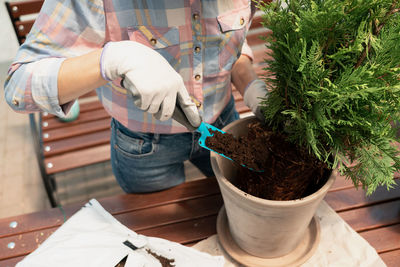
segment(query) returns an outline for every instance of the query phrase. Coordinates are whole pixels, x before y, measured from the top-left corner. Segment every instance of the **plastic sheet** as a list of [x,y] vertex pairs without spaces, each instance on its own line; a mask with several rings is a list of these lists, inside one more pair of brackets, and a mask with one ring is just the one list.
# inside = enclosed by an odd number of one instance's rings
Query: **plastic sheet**
[[168,240],[140,235],[129,229],[118,221],[101,206],[96,200],[92,199],[80,210],[69,219],[33,252],[16,265],[18,267],[70,267],[72,266],[77,267],[81,266],[90,267],[114,267],[124,258],[128,256],[125,267],[151,267],[161,266],[161,263],[146,250],[173,261],[174,266],[179,267],[195,266],[220,267],[224,266],[224,258],[220,256],[213,256],[179,244]]

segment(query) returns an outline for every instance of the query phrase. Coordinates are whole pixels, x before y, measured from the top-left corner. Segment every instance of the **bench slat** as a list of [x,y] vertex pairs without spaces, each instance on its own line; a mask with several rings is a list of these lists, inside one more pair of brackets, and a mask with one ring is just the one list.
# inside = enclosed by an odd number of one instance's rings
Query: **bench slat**
[[[399,218],[400,210],[400,200],[396,200],[398,201],[394,201],[376,205],[366,207],[355,210],[340,212],[339,214],[355,231],[359,232],[373,229],[394,224],[400,223],[400,216]],[[361,221],[360,218],[364,218]]]
[[89,147],[104,144],[109,144],[110,140],[110,129],[105,129],[107,130],[93,132],[85,135],[81,135],[63,139],[51,142],[47,142],[44,147],[44,155],[46,158],[52,156]]
[[[208,237],[216,233],[216,221],[217,215],[210,216],[192,220],[180,222],[159,227],[143,230],[136,231],[137,233],[154,237],[164,238],[174,242],[178,242],[184,244],[199,241]],[[16,243],[14,248],[11,252],[3,253],[0,249],[0,260],[10,259],[16,257],[22,257],[32,252],[52,234],[57,228],[50,228],[52,229],[47,229],[37,232],[31,232],[20,236],[20,238],[14,236],[1,239],[0,244],[1,247],[7,247],[8,243],[12,242]],[[175,231],[178,227],[180,231]]]
[[[144,235],[162,238],[175,242],[183,244],[188,244],[200,241],[212,235],[216,234],[216,227],[217,215],[213,215],[215,216],[211,216],[190,221],[183,222],[164,226],[158,228],[154,228],[137,232]],[[174,229],[179,229],[180,229],[179,233]]]
[[[220,193],[215,195],[207,196],[206,197],[174,203],[156,207],[134,211],[117,215],[115,215],[115,218],[127,227],[136,231],[154,228],[169,224],[172,222],[178,222],[190,220],[194,218],[201,218],[217,214],[222,206],[223,202]],[[155,221],[154,215],[157,214],[157,218]]]
[[379,187],[371,196],[367,197],[365,193],[362,189],[357,190],[354,188],[336,191],[330,192],[326,195],[325,200],[336,212],[344,211],[356,208],[362,207],[379,203],[383,201],[387,202],[388,201],[395,200],[400,198],[400,185],[388,191],[387,191],[385,187]]
[[[82,104],[80,104],[80,111],[81,113],[90,111],[102,108],[103,107],[100,101],[96,100],[96,101],[87,102]],[[42,114],[42,120],[45,121],[46,121],[51,118],[56,117],[52,114]],[[85,100],[85,99],[93,97],[94,96],[90,96],[83,98],[82,97],[79,99]]]
[[39,12],[43,4],[44,0],[31,0],[29,1],[25,1],[11,2],[13,3],[8,2],[6,3],[8,6],[11,12],[10,12],[13,19],[19,19],[19,17],[23,15],[34,14]]
[[246,113],[251,111],[245,104],[243,100],[240,101],[236,102],[235,101],[235,106],[238,113],[241,114]]
[[75,136],[82,135],[97,131],[105,130],[110,128],[110,118],[106,118],[104,119],[91,121],[89,122],[78,124],[63,128],[59,128],[51,130],[43,130],[43,137],[44,145],[51,141],[58,140]]
[[50,174],[57,173],[88,165],[102,162],[110,160],[110,144],[103,145],[92,147],[68,153],[46,158],[44,161],[47,173]]
[[[188,200],[219,194],[219,188],[215,178],[207,178],[188,182],[172,188],[168,190],[168,194],[163,191],[146,194],[126,194],[104,198],[101,199],[100,203],[108,212],[114,215],[158,206],[179,201]],[[62,224],[64,216],[59,208],[52,208],[38,212],[0,219],[0,237],[15,235],[58,226]],[[81,208],[82,204],[74,204],[64,208],[67,219]],[[18,227],[14,228],[9,227],[9,223],[13,221],[18,222]]]
[[240,92],[236,90],[232,90],[232,94],[234,98],[235,102],[238,101],[239,101],[243,100],[243,96],[239,93]]
[[376,249],[378,253],[386,252],[391,250],[400,249],[400,224],[395,225],[382,228],[372,230],[360,233],[360,235]]
[[336,178],[335,182],[329,190],[329,192],[341,190],[345,189],[349,189],[354,187],[353,182],[352,183],[351,179],[346,179],[344,176],[338,175]]
[[106,118],[110,118],[110,115],[106,112],[104,108],[100,107],[98,109],[87,111],[89,112],[80,112],[79,116],[76,120],[69,122],[63,122],[58,119],[59,118],[54,117],[47,119],[44,121],[42,123],[43,132],[48,131],[53,129],[62,128],[66,129],[75,125],[86,123],[91,121],[100,120]]
[[11,258],[3,260],[0,260],[0,266],[9,267],[13,267],[25,257],[26,256],[18,256],[20,257]]
[[[186,225],[188,222],[193,228],[192,222],[198,217],[200,221],[210,216],[216,216],[222,205],[222,198],[219,194],[170,204],[132,212],[115,215],[116,219],[129,228],[137,232],[142,231],[157,231],[160,233],[169,228],[171,224],[181,224]],[[43,229],[38,231],[26,233],[22,235],[14,235],[0,239],[0,247],[6,247],[9,242],[15,242],[15,247],[12,252],[0,250],[0,260],[9,257],[21,256],[31,252],[58,228],[53,226],[53,228]],[[196,240],[200,237],[193,238],[192,233],[185,232],[179,237],[183,239],[176,242],[187,242],[187,240]],[[157,214],[157,220],[154,219],[154,214]]]
[[17,32],[18,37],[21,38],[25,38],[26,36],[30,31],[35,21],[36,20],[27,20],[25,21],[17,21],[15,24]]
[[380,256],[387,266],[388,267],[398,267],[399,263],[400,255],[400,249],[398,250],[390,251],[388,252],[380,253]]
[[17,236],[13,236],[7,237],[0,239],[0,247],[7,248],[7,244],[11,242],[15,242],[15,247],[12,251],[8,251],[5,249],[0,250],[0,260],[23,256],[33,251],[51,235],[57,228],[49,228],[51,229],[46,229],[35,232],[24,233],[24,234]]
[[254,46],[262,45],[266,42],[261,38],[261,36],[265,37],[269,36],[272,32],[271,30],[265,29],[264,30],[259,32],[258,30],[253,32],[251,31],[249,31],[246,37],[248,45],[251,47]]

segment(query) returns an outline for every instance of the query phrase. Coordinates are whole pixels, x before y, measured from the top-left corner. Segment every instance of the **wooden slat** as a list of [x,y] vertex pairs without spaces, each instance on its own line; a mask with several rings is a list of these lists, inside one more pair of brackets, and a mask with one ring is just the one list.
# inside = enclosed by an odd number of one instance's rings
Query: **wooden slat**
[[[24,256],[33,251],[51,235],[57,228],[49,228],[51,229],[46,229],[36,232],[32,232],[26,233],[16,236],[5,237],[0,240],[0,260],[9,259],[16,257]],[[11,243],[11,242],[15,243],[15,247],[11,250],[7,248],[7,244]]]
[[7,3],[10,9],[13,19],[17,19],[21,16],[23,15],[34,14],[39,12],[44,1],[45,0],[32,0],[28,1],[16,1],[11,3],[9,2]]
[[[143,235],[157,237],[166,239],[171,241],[176,242],[183,244],[197,242],[206,238],[216,233],[216,223],[217,215],[207,217],[190,221],[183,222],[146,230],[138,231],[138,233]],[[180,231],[176,231],[177,228]]]
[[241,101],[243,100],[243,96],[236,90],[232,90],[232,94],[234,98],[235,102]]
[[380,256],[387,266],[388,267],[397,267],[399,266],[400,254],[400,248],[399,250],[389,251],[390,252],[381,253]]
[[238,113],[241,114],[252,111],[245,105],[245,104],[243,100],[235,102],[235,106]]
[[[96,101],[89,102],[81,104],[80,105],[80,111],[81,113],[95,110],[103,108],[102,107],[102,105],[100,101],[96,100]],[[42,114],[43,117],[42,118],[43,121],[46,121],[51,118],[56,117],[52,114]],[[94,97],[92,96],[87,96],[90,97]]]
[[267,55],[268,49],[264,46],[259,46],[256,48],[252,48],[254,59],[253,64],[256,66],[263,65],[261,66],[266,66],[265,60],[267,59],[271,59],[271,57],[268,53]]
[[[222,197],[219,195],[212,195],[206,197],[183,201],[160,206],[156,206],[152,208],[138,210],[133,212],[114,215],[117,220],[129,228],[136,232],[147,231],[155,231],[159,234],[169,234],[165,231],[172,225],[178,224],[187,227],[197,227],[191,223],[198,220],[202,221],[206,218],[217,215],[222,205]],[[15,248],[11,251],[0,249],[0,259],[15,257],[25,255],[31,252],[58,228],[54,227],[52,228],[44,229],[37,231],[6,237],[0,239],[0,248],[6,248],[8,243],[15,242]],[[190,232],[181,231],[177,234],[182,242],[197,240],[199,237],[194,238],[192,237],[204,232],[206,228],[200,230],[194,235]],[[153,219],[156,214],[158,219]],[[205,238],[201,234],[200,238]]]
[[[167,239],[171,241],[181,243],[183,244],[196,242],[206,238],[216,233],[216,222],[217,214],[211,216],[170,224],[159,227],[136,231],[135,229],[131,229],[140,234]],[[10,259],[24,256],[32,252],[52,234],[57,228],[51,228],[53,229],[48,229],[38,232],[31,232],[20,236],[20,238],[13,236],[0,239],[0,245],[2,248],[6,248],[8,243],[13,242],[15,243],[15,247],[11,252],[8,250],[0,249],[0,260]],[[179,232],[175,230],[179,228]]]
[[265,30],[260,32],[258,31],[253,31],[255,32],[249,31],[246,37],[248,45],[251,47],[260,45],[265,44],[265,41],[260,37],[265,37],[269,36],[272,32],[271,30],[265,29]]
[[67,127],[71,127],[72,126],[81,124],[97,120],[101,120],[106,118],[110,118],[110,116],[103,108],[99,108],[95,110],[91,110],[87,112],[81,112],[76,120],[69,122],[63,122],[58,119],[59,118],[54,117],[47,119],[43,122],[42,123],[43,132],[48,131],[53,129],[62,128],[67,129]]
[[259,29],[259,28],[263,28],[263,27],[262,23],[261,25],[262,19],[261,15],[257,15],[257,13],[253,18],[251,23],[250,30]]
[[360,232],[377,228],[391,225],[396,224],[400,224],[400,199],[393,201],[389,202],[352,210],[341,212],[339,214],[355,231]]
[[[133,195],[122,195],[118,197],[111,197],[103,203],[103,201],[100,203],[108,210],[111,208],[114,212],[114,216],[125,225],[140,233],[150,236],[155,236],[186,244],[192,244],[201,240],[215,233],[215,217],[223,200],[218,195],[208,194],[202,201],[198,199],[193,199],[174,204],[178,200],[174,200],[170,193],[174,191],[175,197],[180,194],[177,189],[185,190],[188,185],[193,186],[192,190],[202,189],[198,193],[203,194],[207,193],[209,189],[218,189],[215,179],[207,179],[192,182],[170,189],[167,194],[166,191],[149,194]],[[400,237],[400,225],[398,224],[387,227],[370,230],[366,230],[365,226],[357,224],[352,225],[351,218],[359,218],[359,220],[366,220],[366,224],[379,225],[378,221],[384,221],[384,225],[393,223],[394,215],[399,213],[399,203],[394,203],[392,207],[385,205],[390,205],[390,203],[380,203],[377,207],[371,206],[364,208],[358,210],[365,210],[357,215],[348,217],[346,214],[350,214],[350,211],[340,213],[355,229],[363,231],[361,234],[365,239],[381,253],[388,252],[381,255],[388,258],[397,256],[390,254],[394,249],[398,249]],[[30,249],[34,249],[36,245],[36,240],[42,242],[41,236],[48,236],[53,231],[50,229],[43,229],[30,232],[21,236],[18,241],[19,235],[15,232],[7,238],[4,238],[4,244],[11,241],[16,241],[21,242],[21,247],[16,247],[17,249],[14,256],[21,256],[22,244],[28,245],[24,242],[32,242]],[[376,214],[374,210],[393,211],[392,215]],[[0,233],[3,233],[1,227],[7,227],[9,221],[0,220]],[[148,210],[143,208],[148,204],[146,200],[155,201]],[[372,216],[378,216],[375,218],[367,218],[368,208],[371,212]],[[204,219],[187,220],[193,217],[204,217]],[[36,218],[43,224],[45,217],[41,216],[41,218]],[[165,201],[172,201],[171,204],[166,204]],[[157,214],[157,220],[153,220],[155,214]],[[191,215],[184,214],[189,210]],[[165,198],[172,197],[169,199],[161,199],[158,197]],[[131,208],[136,208],[132,211],[127,211]],[[344,191],[351,191],[355,192],[355,190],[341,190]],[[180,229],[179,234],[175,229]],[[6,257],[10,257],[9,251]],[[334,193],[329,191],[328,195]],[[381,235],[383,238],[376,238]],[[44,213],[35,213],[39,215]],[[156,204],[159,202],[164,204]],[[4,246],[0,243],[0,247]],[[201,184],[207,182],[207,184]]]
[[397,187],[388,191],[383,187],[379,187],[371,196],[367,197],[364,191],[360,189],[358,191],[354,188],[349,189],[330,192],[326,195],[325,200],[333,209],[337,212],[343,211],[375,204],[382,202],[386,202],[396,200],[400,198],[400,186]]
[[15,22],[15,26],[17,31],[17,34],[19,38],[25,38],[26,36],[30,31],[33,25],[35,20],[28,20],[24,21],[19,21]]
[[400,224],[395,225],[376,229],[360,233],[361,237],[362,237],[374,247],[378,253],[400,249]]
[[[188,182],[164,191],[145,194],[124,194],[100,199],[100,204],[110,213],[114,215],[145,209],[182,201],[205,197],[213,195],[219,194],[219,188],[215,178],[207,178]],[[60,209],[59,208],[48,209],[38,212],[0,219],[0,237],[16,235],[27,232],[38,231],[42,229],[50,228],[58,226],[62,224],[64,216]],[[67,219],[80,209],[83,204],[73,204],[63,209]],[[14,221],[19,225],[15,228],[9,227],[9,224]]]
[[110,118],[104,118],[106,119],[92,121],[84,123],[71,125],[71,126],[63,128],[59,128],[51,130],[43,130],[43,140],[46,145],[48,142],[71,137],[74,136],[82,135],[97,131],[105,130],[110,128]]
[[330,192],[335,191],[352,188],[354,188],[354,185],[351,179],[347,179],[343,176],[338,175],[336,178],[335,182],[329,190]]
[[110,141],[110,133],[111,133],[110,129],[105,129],[107,130],[99,131],[95,132],[63,139],[51,142],[46,142],[44,149],[44,155],[46,158],[52,156],[57,155],[90,147],[103,144],[108,144]]
[[[218,212],[222,206],[223,203],[221,194],[217,194],[195,199],[153,207],[115,215],[115,218],[124,225],[131,229],[135,229],[135,231],[143,230],[153,228],[158,228],[165,225],[190,220],[196,218],[200,218],[218,214]],[[153,218],[157,214],[157,219]]]
[[0,260],[0,266],[3,267],[13,267],[25,257],[26,256],[18,256],[20,257],[11,258],[4,260]]
[[[51,174],[69,170],[76,168],[85,166],[110,160],[110,145],[108,144],[92,147],[69,153],[58,155],[44,159],[47,174]],[[49,168],[49,164],[51,164],[52,168]]]

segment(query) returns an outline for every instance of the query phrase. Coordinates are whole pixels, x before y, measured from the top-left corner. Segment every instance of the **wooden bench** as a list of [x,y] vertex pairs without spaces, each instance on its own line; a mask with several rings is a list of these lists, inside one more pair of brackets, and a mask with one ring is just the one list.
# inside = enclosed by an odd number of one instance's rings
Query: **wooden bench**
[[[188,182],[168,190],[149,194],[127,194],[98,199],[102,206],[124,225],[141,234],[163,238],[190,246],[216,233],[216,217],[223,203],[218,186],[214,178],[207,178]],[[400,256],[400,185],[388,192],[385,188],[380,188],[370,197],[366,197],[362,190],[356,190],[350,182],[339,176],[325,198],[325,200],[347,223],[374,247],[388,267],[399,267]],[[34,250],[69,217],[76,212],[84,203],[65,206],[63,210],[55,208],[29,214],[0,219],[0,266],[9,267],[13,266],[25,256]]]
[[[85,166],[96,163],[108,161],[110,158],[109,140],[110,136],[110,118],[96,97],[93,101],[94,92],[80,98],[80,113],[79,118],[75,121],[67,123],[60,122],[56,117],[42,112],[37,114],[29,114],[32,135],[34,139],[35,149],[43,182],[50,202],[53,208],[60,203],[57,196],[57,186],[55,176],[58,173]],[[24,42],[35,20],[33,16],[39,12],[44,0],[28,0],[26,1],[12,1],[6,2],[7,9],[20,45]],[[254,20],[248,35],[248,43],[253,49],[255,57],[254,68],[258,74],[262,74],[263,61],[265,50],[263,42],[258,36],[269,32],[260,25],[261,18],[258,14]],[[243,115],[250,112],[249,108],[244,104],[243,99],[239,92],[234,89],[233,94],[238,112]]]
[[[110,157],[109,138],[110,140],[110,117],[106,112],[97,98],[95,92],[93,92],[79,98],[80,106],[80,114],[78,119],[72,122],[65,123],[58,120],[55,116],[42,112],[34,114],[29,114],[31,131],[34,141],[35,151],[44,185],[51,205],[53,207],[57,206],[59,202],[57,194],[57,186],[55,176],[58,173],[100,162],[108,161]],[[35,20],[35,16],[40,10],[44,0],[32,0],[28,1],[10,1],[5,3],[18,40],[19,44],[23,44]]]

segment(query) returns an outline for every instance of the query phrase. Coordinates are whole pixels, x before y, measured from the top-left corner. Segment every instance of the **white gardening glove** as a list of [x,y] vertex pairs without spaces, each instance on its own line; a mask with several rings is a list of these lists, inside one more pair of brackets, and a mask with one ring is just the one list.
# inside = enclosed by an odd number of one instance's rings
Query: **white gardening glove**
[[266,121],[261,111],[260,106],[262,99],[266,97],[268,93],[265,83],[265,82],[259,79],[255,79],[257,80],[254,80],[249,84],[245,90],[244,97],[243,95],[245,104],[249,107],[258,119],[262,121]]
[[179,104],[191,125],[196,128],[200,125],[201,121],[196,105],[192,101],[186,89],[182,78],[171,66],[166,59],[153,49],[139,43],[131,41],[122,41],[118,42],[109,42],[103,49],[101,57],[101,72],[104,79],[111,81],[122,77],[122,86],[132,92],[134,100],[134,104],[142,110],[155,115],[156,119],[163,121],[170,119],[174,111],[176,103]]

